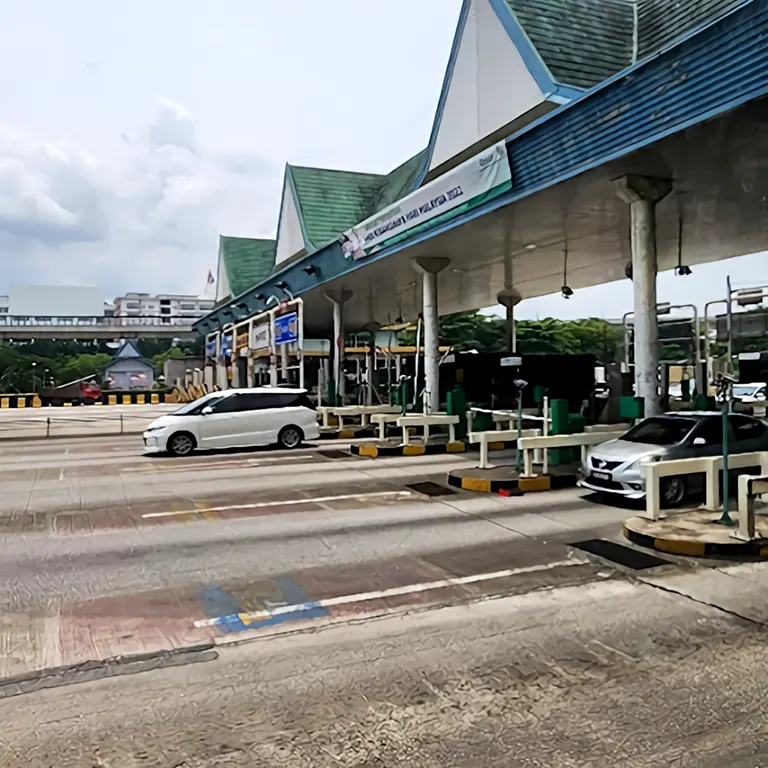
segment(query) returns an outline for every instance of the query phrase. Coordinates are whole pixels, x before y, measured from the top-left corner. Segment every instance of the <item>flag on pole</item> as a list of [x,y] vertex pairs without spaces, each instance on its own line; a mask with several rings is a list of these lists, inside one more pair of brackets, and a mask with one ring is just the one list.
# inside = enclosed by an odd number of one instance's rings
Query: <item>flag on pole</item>
[[209,270],[208,273],[204,292],[203,296],[207,298],[212,298],[215,293],[215,279],[213,274],[211,270]]

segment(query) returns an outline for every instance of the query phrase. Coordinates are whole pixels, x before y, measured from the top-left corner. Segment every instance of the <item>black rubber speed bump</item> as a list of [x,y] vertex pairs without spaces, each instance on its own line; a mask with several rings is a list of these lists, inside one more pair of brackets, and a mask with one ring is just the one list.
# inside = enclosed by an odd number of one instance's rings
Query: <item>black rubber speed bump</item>
[[592,539],[569,544],[573,547],[634,570],[643,570],[669,564],[670,560],[665,560],[655,556],[609,540],[599,539]]
[[318,451],[319,455],[329,459],[339,459],[350,458],[351,454],[347,451],[333,449],[331,450],[322,450]]
[[421,494],[431,497],[435,497],[451,495],[455,495],[456,491],[451,488],[428,481],[405,485],[407,488]]

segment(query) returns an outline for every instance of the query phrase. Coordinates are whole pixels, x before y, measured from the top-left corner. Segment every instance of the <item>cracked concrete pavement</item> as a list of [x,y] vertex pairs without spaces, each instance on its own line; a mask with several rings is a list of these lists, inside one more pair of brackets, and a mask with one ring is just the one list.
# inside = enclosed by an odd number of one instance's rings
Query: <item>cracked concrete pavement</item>
[[[72,440],[55,445],[23,444],[0,460],[2,538],[0,628],[30,627],[28,634],[0,634],[0,660],[6,676],[52,659],[80,661],[147,649],[150,638],[161,651],[194,643],[193,620],[211,607],[198,594],[213,587],[244,610],[260,610],[287,579],[315,599],[511,568],[516,573],[493,582],[363,603],[322,618],[219,635],[200,663],[138,672],[141,664],[123,670],[125,675],[0,699],[0,766],[210,767],[215,766],[416,766],[420,768],[487,766],[702,766],[709,768],[768,766],[763,699],[768,602],[764,595],[768,564],[691,563],[674,559],[660,568],[635,573],[577,553],[567,545],[592,536],[621,540],[619,523],[627,511],[595,504],[578,490],[504,498],[460,492],[438,499],[400,493],[410,481],[444,479],[445,467],[477,460],[469,457],[339,461],[310,451],[290,460],[265,452],[198,457],[177,462],[142,458],[129,440]],[[321,501],[339,487],[351,491],[341,502]],[[392,499],[365,495],[395,490]]]

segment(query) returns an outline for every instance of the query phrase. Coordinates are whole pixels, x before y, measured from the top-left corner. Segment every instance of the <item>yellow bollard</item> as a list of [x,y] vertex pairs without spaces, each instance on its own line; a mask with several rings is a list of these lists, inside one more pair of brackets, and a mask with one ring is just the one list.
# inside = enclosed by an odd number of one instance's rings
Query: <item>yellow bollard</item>
[[9,408],[10,406],[10,398],[8,397],[3,397],[1,398],[0,399],[0,408]]
[[19,396],[17,399],[17,403],[16,407],[19,408],[25,408],[26,406],[26,397]]
[[117,403],[117,396],[115,395],[108,395],[108,404],[111,405],[116,405]]
[[158,404],[160,401],[159,395],[156,393],[152,393],[150,396],[150,402],[153,404]]
[[136,404],[145,404],[145,394],[141,393],[136,395]]
[[126,394],[122,395],[122,404],[125,405],[131,404],[131,396],[129,395],[124,395]]
[[36,393],[33,397],[32,402],[32,407],[33,407],[37,408],[42,407],[42,402],[40,398]]

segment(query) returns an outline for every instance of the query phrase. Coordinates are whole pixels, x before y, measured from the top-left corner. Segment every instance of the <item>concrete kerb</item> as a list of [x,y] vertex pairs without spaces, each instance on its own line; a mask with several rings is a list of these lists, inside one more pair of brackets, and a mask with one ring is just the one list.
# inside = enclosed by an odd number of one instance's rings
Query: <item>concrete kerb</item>
[[411,443],[407,445],[400,444],[396,445],[382,443],[378,444],[351,445],[350,449],[353,454],[358,456],[372,458],[398,456],[414,457],[416,456],[466,452],[466,445],[460,441],[452,442],[428,443]]
[[677,514],[665,519],[654,521],[642,516],[638,516],[627,519],[623,525],[623,535],[633,544],[667,554],[690,557],[727,559],[732,560],[751,560],[768,559],[768,538],[764,537],[748,541],[731,538],[731,529],[713,524],[713,513],[705,510],[695,510]]
[[563,473],[525,477],[514,477],[497,478],[491,477],[488,472],[478,469],[473,472],[469,470],[455,470],[447,474],[447,481],[449,485],[462,490],[480,493],[487,493],[511,496],[525,493],[564,489],[575,487],[579,476],[575,473]]

